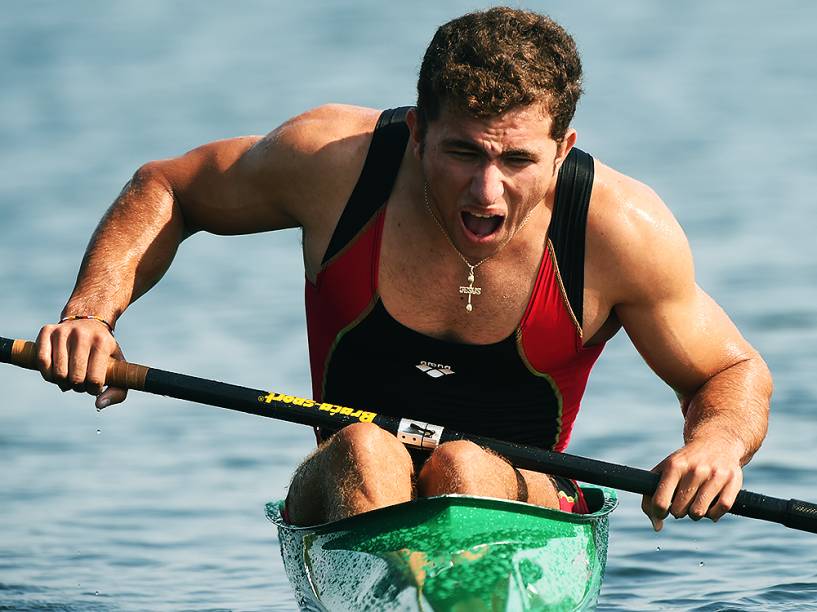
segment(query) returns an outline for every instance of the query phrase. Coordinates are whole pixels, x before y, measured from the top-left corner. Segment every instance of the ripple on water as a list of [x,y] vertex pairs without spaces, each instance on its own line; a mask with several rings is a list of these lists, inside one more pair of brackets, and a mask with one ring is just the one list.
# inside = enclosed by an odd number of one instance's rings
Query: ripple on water
[[[19,3],[0,20],[0,73],[4,77],[0,108],[0,316],[5,334],[32,337],[44,321],[53,321],[71,288],[87,238],[109,202],[139,163],[185,151],[203,142],[244,133],[262,133],[299,111],[331,99],[382,107],[411,102],[418,59],[436,24],[481,2],[426,3],[407,21],[402,3],[278,3],[250,0],[238,10],[228,3],[202,3],[195,12],[179,3],[50,3]],[[817,395],[817,259],[814,255],[815,135],[817,122],[816,3],[779,3],[770,28],[768,3],[667,3],[634,0],[626,3],[547,3],[546,9],[569,26],[583,51],[587,92],[576,115],[582,148],[656,188],[690,234],[701,285],[721,303],[768,361],[777,381],[771,425],[765,447],[746,471],[747,488],[781,497],[817,499],[813,465]],[[43,385],[37,377],[0,365],[0,609],[72,611],[293,610],[293,598],[283,569],[274,530],[263,518],[264,501],[284,496],[292,469],[314,444],[309,429],[132,393],[127,404],[96,414],[87,399]],[[309,394],[298,231],[240,238],[194,237],[184,243],[163,282],[126,313],[116,331],[129,359],[251,386]],[[599,610],[816,610],[817,536],[732,516],[716,526],[669,520],[662,534],[653,534],[638,507],[638,497],[625,495],[612,521],[610,555]],[[653,376],[622,333],[610,343],[594,372],[571,442],[584,455],[651,468],[681,443],[682,418],[673,394]]]

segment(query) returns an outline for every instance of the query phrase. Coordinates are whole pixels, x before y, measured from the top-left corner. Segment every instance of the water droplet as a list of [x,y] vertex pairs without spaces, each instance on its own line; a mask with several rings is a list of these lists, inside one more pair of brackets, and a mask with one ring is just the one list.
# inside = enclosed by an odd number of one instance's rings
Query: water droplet
[[100,594],[100,593],[97,589],[94,593],[95,596],[99,596]]
[[100,435],[101,433],[101,429],[97,429],[96,431],[97,435]]
[[657,546],[656,549],[656,551],[660,552],[661,551],[661,547],[659,546]]
[[703,567],[704,566],[704,562],[702,560],[699,564],[699,567]]

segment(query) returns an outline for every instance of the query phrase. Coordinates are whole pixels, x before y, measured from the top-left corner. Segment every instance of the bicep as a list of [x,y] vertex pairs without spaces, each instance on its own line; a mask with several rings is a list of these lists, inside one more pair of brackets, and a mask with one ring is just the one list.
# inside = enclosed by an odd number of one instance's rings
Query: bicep
[[177,158],[152,162],[143,167],[142,171],[163,181],[179,207],[188,232],[205,231],[217,234],[243,234],[295,226],[299,224],[292,216],[283,182],[279,177],[281,164],[275,157],[285,157],[285,153],[270,146],[268,142],[272,137],[247,136],[214,142],[199,147]]
[[634,345],[651,368],[682,397],[688,398],[712,377],[751,356],[754,352],[721,307],[694,282],[685,287],[678,287],[675,293],[655,299],[622,304],[616,307],[616,311]]
[[203,230],[220,234],[240,234],[303,226],[305,233],[319,232],[326,226],[334,226],[333,222],[346,200],[362,167],[378,112],[370,109],[331,104],[315,108],[289,120],[264,137],[251,136],[215,142],[198,148],[176,159],[155,162],[158,174],[166,180],[190,231]]

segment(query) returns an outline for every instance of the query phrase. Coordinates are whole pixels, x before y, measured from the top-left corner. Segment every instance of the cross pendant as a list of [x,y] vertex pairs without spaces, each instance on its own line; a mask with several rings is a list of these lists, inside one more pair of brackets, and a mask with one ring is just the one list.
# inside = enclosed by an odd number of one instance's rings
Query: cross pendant
[[475,287],[474,284],[475,280],[474,271],[474,267],[469,264],[469,274],[466,281],[470,282],[468,286],[459,286],[459,294],[466,294],[468,297],[468,301],[465,308],[467,312],[471,312],[473,310],[472,299],[472,295],[481,295],[481,287]]

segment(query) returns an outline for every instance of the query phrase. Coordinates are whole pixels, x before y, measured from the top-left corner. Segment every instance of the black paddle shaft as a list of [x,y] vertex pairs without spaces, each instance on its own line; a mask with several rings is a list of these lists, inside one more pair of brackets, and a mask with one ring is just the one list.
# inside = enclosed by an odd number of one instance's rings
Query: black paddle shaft
[[[430,449],[447,441],[467,440],[494,451],[505,457],[515,466],[645,495],[653,495],[659,480],[659,475],[650,471],[455,431],[430,424],[273,392],[268,392],[112,360],[105,384],[127,387],[151,393],[300,424],[334,430],[356,423],[370,422],[397,436],[410,447]],[[817,533],[817,504],[793,499],[786,500],[741,490],[730,512],[737,515],[778,523],[794,529]],[[0,361],[36,370],[33,343],[0,338]]]

